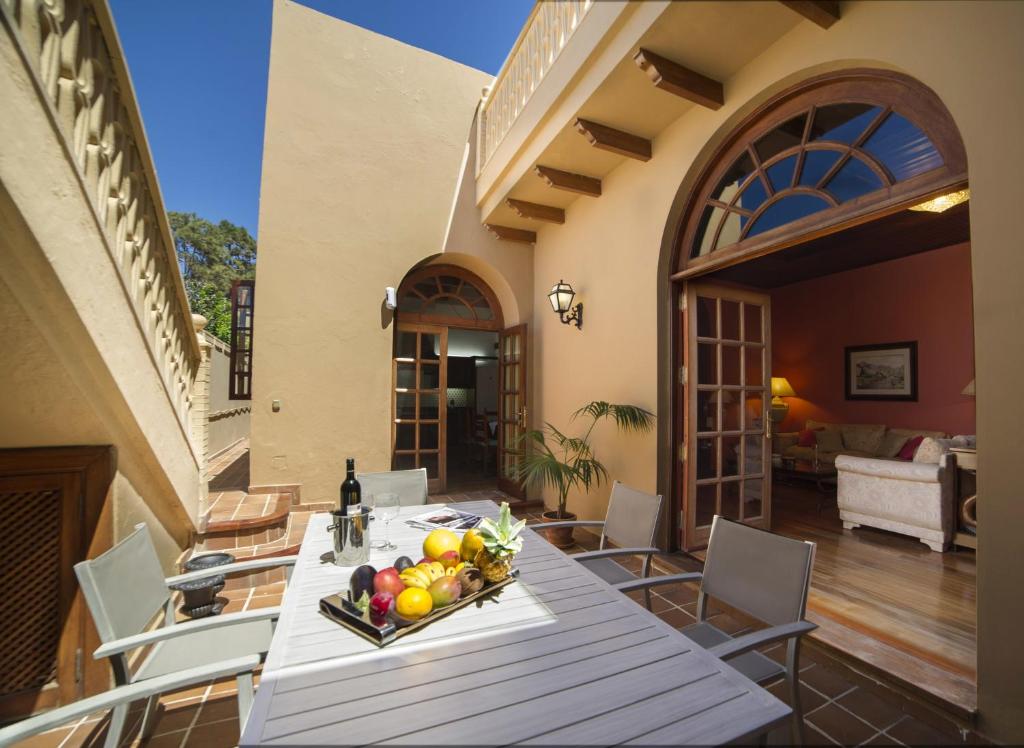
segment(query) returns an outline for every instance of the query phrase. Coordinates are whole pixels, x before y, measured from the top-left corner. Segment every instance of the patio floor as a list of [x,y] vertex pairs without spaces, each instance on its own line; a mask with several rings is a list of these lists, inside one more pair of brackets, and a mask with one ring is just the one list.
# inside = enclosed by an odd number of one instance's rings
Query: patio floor
[[[803,705],[809,745],[925,745],[988,744],[983,737],[969,730],[961,730],[952,714],[939,712],[838,660],[812,641],[803,648],[801,673]],[[234,680],[212,682],[162,697],[161,710],[149,746],[210,747],[236,746],[239,734]],[[75,724],[43,734],[20,745],[47,748],[70,748],[101,745],[105,736],[105,715],[95,714]],[[653,594],[653,612],[675,628],[682,628],[695,622],[696,588],[689,584],[664,588]],[[280,582],[246,589],[225,590],[220,594],[228,599],[225,613],[279,605],[285,586]],[[733,614],[711,608],[715,625],[736,634],[750,627],[750,623]],[[247,449],[237,449],[231,461],[221,461],[222,469],[234,473],[221,479],[219,486],[239,486],[240,461],[248,459]],[[682,555],[656,564],[655,574],[699,570],[698,562]],[[484,498],[502,499],[500,492],[490,490],[430,498],[435,503]],[[597,536],[584,532],[577,532],[578,545],[570,553],[596,548]],[[140,711],[128,720],[131,726],[122,745],[140,745],[137,735]],[[769,685],[769,690],[785,702],[784,682]],[[771,744],[787,744],[788,731],[772,735]],[[765,653],[779,660],[785,655],[781,644]],[[530,521],[539,521],[539,511],[522,514]],[[638,572],[639,559],[622,562]]]

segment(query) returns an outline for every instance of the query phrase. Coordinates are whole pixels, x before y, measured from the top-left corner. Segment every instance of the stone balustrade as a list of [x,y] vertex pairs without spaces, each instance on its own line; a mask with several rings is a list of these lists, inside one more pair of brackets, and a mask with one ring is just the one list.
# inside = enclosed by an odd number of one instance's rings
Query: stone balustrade
[[482,102],[479,133],[477,174],[481,171],[495,151],[556,59],[596,0],[543,0],[537,3],[517,41]]
[[110,259],[120,271],[120,277],[178,420],[189,434],[192,390],[202,359],[174,249],[174,245],[136,100],[109,9],[103,0],[0,0],[0,13],[35,76],[40,95],[46,101],[70,159],[77,165],[80,180],[106,236]]

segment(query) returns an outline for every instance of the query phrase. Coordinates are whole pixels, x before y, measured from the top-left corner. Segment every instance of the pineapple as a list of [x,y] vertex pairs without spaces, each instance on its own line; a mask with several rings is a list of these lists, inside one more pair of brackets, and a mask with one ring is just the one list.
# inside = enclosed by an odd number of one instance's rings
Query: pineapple
[[497,522],[487,518],[483,519],[478,529],[484,546],[476,554],[474,562],[486,581],[493,583],[501,581],[510,573],[513,556],[522,549],[523,540],[520,533],[526,523],[525,519],[513,524],[508,502],[502,502]]

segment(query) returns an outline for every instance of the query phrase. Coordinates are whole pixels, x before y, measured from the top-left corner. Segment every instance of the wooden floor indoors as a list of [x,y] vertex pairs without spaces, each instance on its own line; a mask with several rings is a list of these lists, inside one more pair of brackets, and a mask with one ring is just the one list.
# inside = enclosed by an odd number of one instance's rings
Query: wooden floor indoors
[[819,512],[820,494],[811,486],[773,485],[773,530],[783,535],[817,542],[817,554],[807,617],[821,627],[812,635],[821,643],[905,682],[910,690],[922,689],[923,696],[938,699],[966,715],[976,710],[976,570],[974,552],[963,549],[937,554],[913,538],[872,528],[842,529],[834,494],[826,497]]

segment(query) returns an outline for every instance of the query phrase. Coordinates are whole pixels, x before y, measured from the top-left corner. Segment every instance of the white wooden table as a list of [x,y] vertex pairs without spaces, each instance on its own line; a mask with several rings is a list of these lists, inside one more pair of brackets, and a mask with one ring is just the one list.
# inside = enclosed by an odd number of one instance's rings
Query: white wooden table
[[[331,550],[328,514],[311,517],[248,721],[242,732],[241,744],[331,744],[502,745],[514,743],[551,744],[716,744],[763,733],[787,719],[791,709],[613,588],[531,531],[526,531],[523,551],[516,558],[520,579],[480,605],[466,607],[381,649],[318,614],[319,598],[346,589],[351,571],[320,562],[321,555]],[[403,554],[418,561],[426,531],[409,528],[403,520],[421,509],[405,507],[390,528],[398,551],[371,553],[370,563],[381,569]],[[497,516],[497,505],[486,501],[459,504],[457,508],[487,516]],[[374,521],[373,533],[378,540],[383,526]]]

